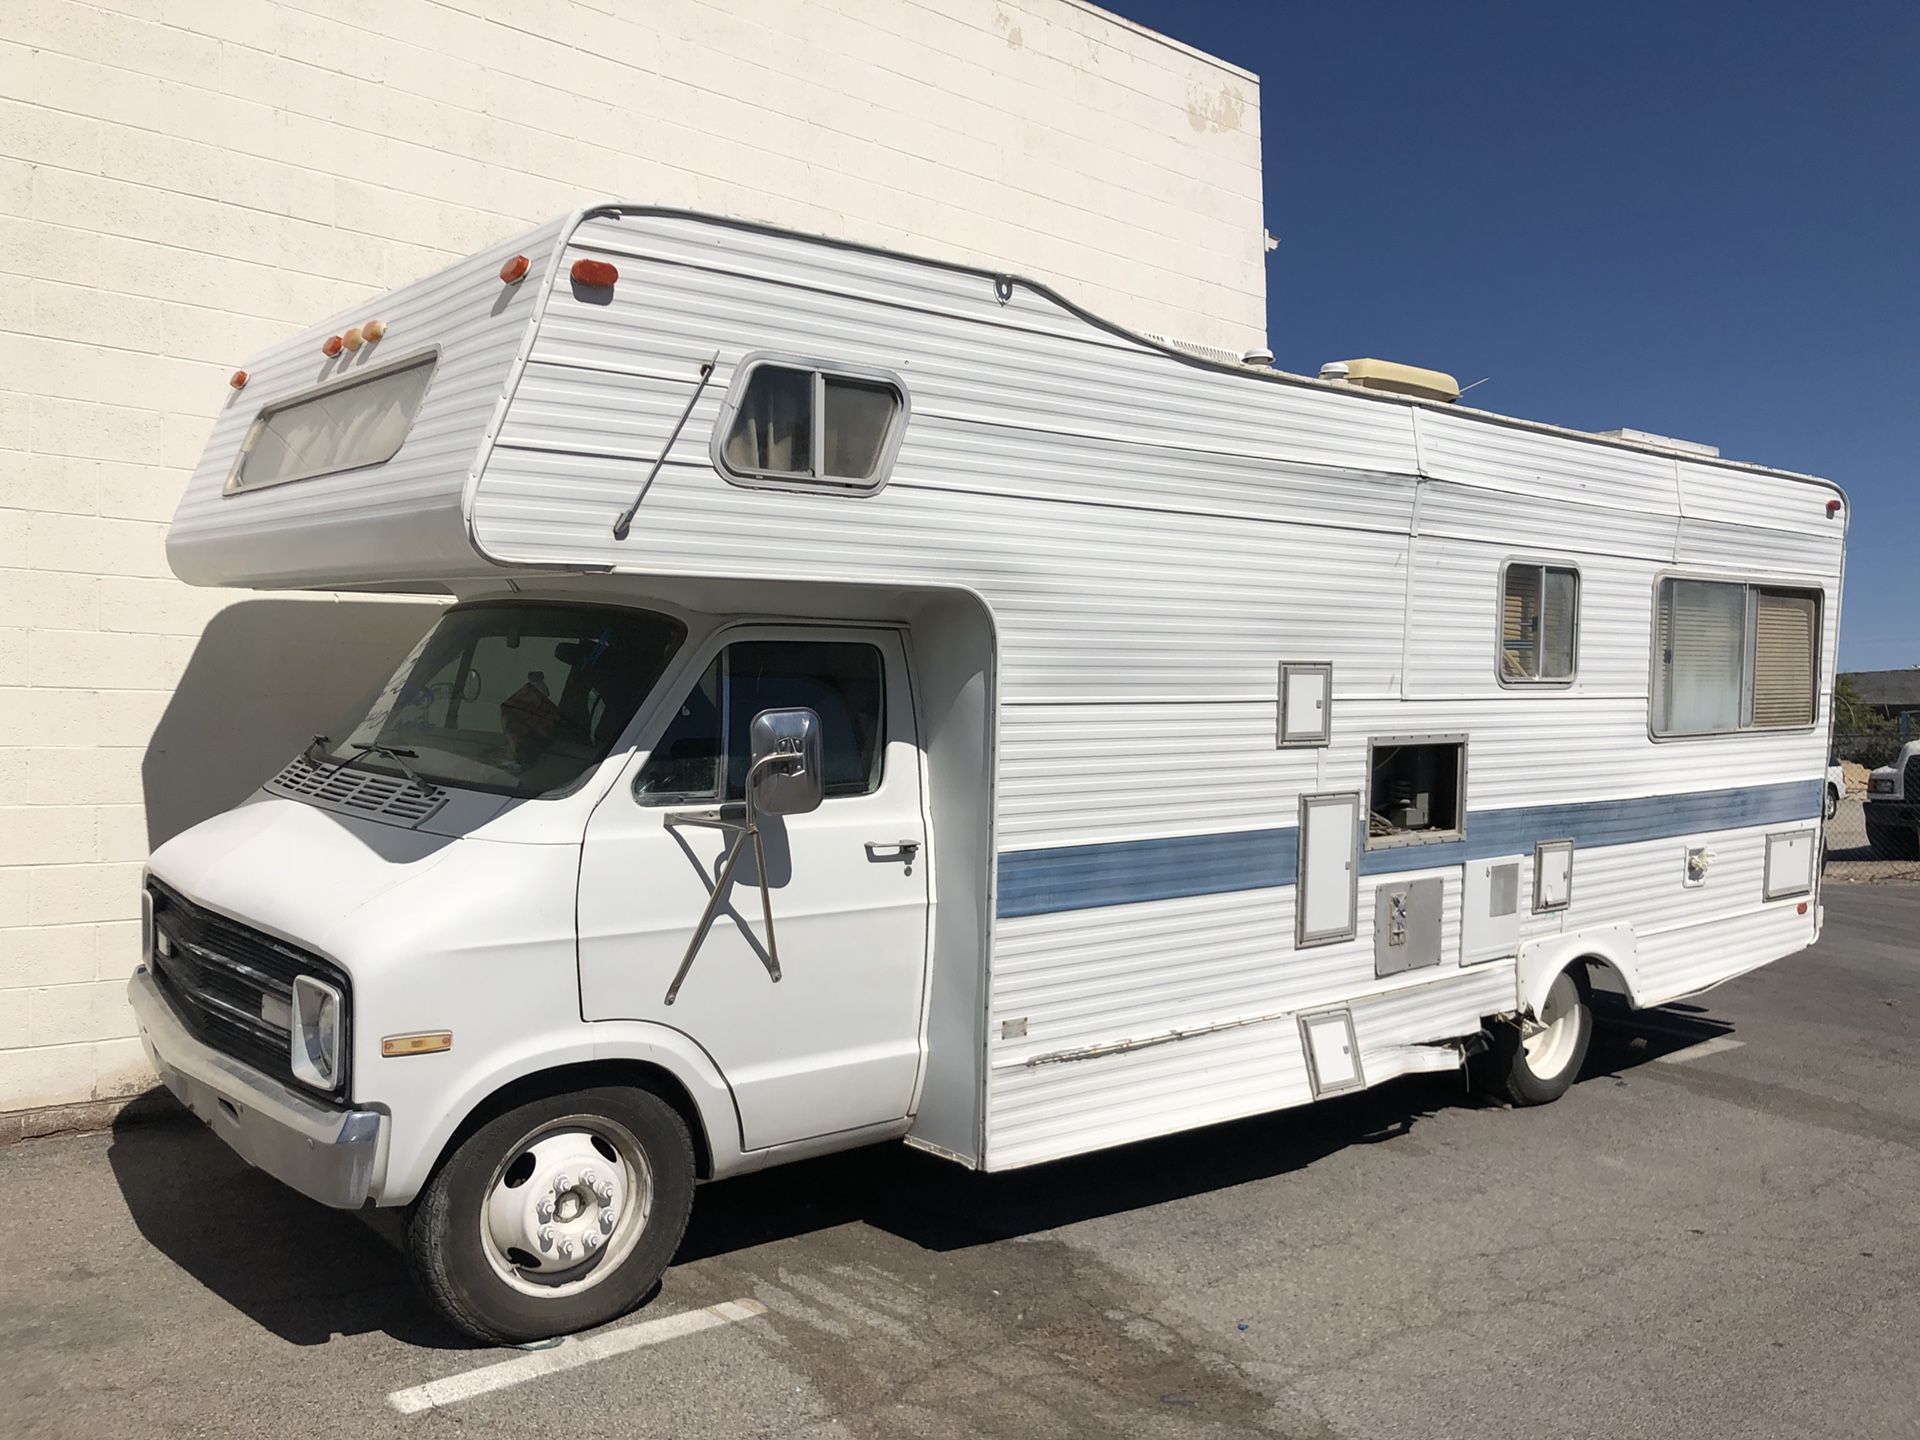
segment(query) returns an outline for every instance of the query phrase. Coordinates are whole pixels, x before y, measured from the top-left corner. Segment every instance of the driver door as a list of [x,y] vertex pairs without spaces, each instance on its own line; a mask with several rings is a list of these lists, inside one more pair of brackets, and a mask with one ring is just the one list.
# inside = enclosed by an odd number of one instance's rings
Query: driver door
[[[644,1019],[682,1030],[706,1049],[735,1091],[746,1149],[754,1149],[900,1119],[909,1113],[919,1071],[929,915],[922,772],[904,646],[895,629],[768,627],[731,629],[709,640],[684,691],[651,746],[596,809],[586,832],[578,902],[580,981],[585,1019]],[[760,819],[781,978],[771,980],[758,877],[750,844],[735,871],[721,908],[671,1006],[665,1000],[736,833],[685,823],[702,814],[741,818],[750,722],[761,710],[808,707],[820,716],[824,798],[811,813]]]

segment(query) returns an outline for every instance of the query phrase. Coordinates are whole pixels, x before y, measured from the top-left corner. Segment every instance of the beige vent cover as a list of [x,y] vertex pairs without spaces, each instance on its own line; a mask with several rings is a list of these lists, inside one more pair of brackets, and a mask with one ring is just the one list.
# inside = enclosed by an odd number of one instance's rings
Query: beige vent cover
[[1364,388],[1448,403],[1456,402],[1461,392],[1458,383],[1453,376],[1439,371],[1376,359],[1353,359],[1324,365],[1320,372],[1320,379],[1342,381]]

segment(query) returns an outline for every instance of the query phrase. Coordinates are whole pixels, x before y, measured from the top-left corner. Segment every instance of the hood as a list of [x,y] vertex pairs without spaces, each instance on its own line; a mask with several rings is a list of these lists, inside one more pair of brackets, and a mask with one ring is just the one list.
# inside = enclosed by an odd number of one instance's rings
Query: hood
[[442,862],[460,840],[351,817],[282,797],[259,792],[251,799],[172,838],[153,853],[148,866],[154,876],[189,899],[345,963],[332,946],[343,921],[380,896],[423,875]]

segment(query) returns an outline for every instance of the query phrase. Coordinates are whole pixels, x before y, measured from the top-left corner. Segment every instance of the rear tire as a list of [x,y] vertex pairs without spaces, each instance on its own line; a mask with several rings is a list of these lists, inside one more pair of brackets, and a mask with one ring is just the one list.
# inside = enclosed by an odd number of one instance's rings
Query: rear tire
[[516,1343],[569,1333],[611,1321],[639,1304],[659,1282],[685,1231],[693,1195],[695,1162],[688,1126],[675,1108],[650,1090],[606,1087],[535,1099],[495,1116],[474,1130],[441,1166],[408,1212],[405,1242],[413,1270],[431,1305],[454,1326],[483,1342]]
[[1517,1022],[1502,1020],[1492,1024],[1493,1044],[1476,1060],[1473,1078],[1479,1091],[1519,1107],[1550,1103],[1564,1094],[1581,1071],[1591,1042],[1593,1026],[1591,989],[1583,966],[1575,965],[1557,975],[1540,1008],[1541,1027],[1528,1036]]

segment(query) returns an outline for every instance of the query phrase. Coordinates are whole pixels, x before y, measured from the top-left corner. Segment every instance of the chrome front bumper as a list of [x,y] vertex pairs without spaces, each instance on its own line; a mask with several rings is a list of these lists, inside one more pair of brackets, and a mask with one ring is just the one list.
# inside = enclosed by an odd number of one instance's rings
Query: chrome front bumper
[[317,1202],[338,1208],[359,1209],[371,1196],[381,1155],[385,1117],[376,1111],[330,1108],[200,1042],[187,1031],[161,993],[151,971],[142,964],[129,982],[129,996],[146,1053],[169,1090],[249,1163]]

